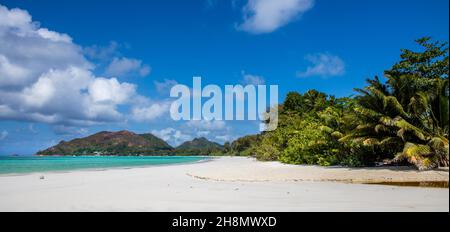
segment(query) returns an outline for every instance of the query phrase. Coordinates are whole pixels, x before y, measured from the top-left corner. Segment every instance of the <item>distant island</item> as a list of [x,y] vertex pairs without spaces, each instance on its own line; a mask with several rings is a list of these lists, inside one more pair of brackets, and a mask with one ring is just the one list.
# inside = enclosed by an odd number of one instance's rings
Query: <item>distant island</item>
[[68,142],[62,141],[57,145],[37,153],[37,155],[46,156],[53,156],[57,155],[66,156],[87,156],[91,155],[104,156],[164,156],[187,155],[192,155],[205,156],[223,152],[224,147],[218,143],[212,142],[204,138],[197,138],[191,141],[186,142],[177,147],[173,147],[163,140],[152,134],[137,134],[129,131],[109,132],[104,131],[84,138],[79,138]]

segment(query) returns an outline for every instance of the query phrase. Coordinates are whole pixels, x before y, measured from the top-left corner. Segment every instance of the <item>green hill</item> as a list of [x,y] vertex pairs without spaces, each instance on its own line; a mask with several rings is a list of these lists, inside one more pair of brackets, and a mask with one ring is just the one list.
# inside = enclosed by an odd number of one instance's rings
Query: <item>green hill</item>
[[213,142],[210,141],[205,138],[196,138],[195,140],[189,141],[186,142],[177,147],[176,146],[175,153],[178,155],[201,155],[206,156],[215,154],[223,151],[224,147],[221,145],[217,143]]
[[137,134],[127,131],[121,131],[117,132],[102,132],[83,138],[75,139],[68,142],[62,141],[57,145],[37,153],[37,155],[49,156],[53,155],[72,156],[106,155],[129,156],[155,156],[186,155],[196,156],[200,155],[204,156],[216,154],[223,151],[223,146],[217,143],[212,142],[204,138],[199,138],[186,142],[174,149],[166,142],[152,134]]
[[159,155],[171,155],[173,148],[163,140],[151,134],[144,134],[140,135],[127,131],[120,131],[118,132],[102,132],[89,136],[85,138],[75,139],[69,142],[63,141],[57,145],[37,153],[39,155],[73,155],[77,156],[84,155],[110,155],[131,156],[144,155],[148,156]]

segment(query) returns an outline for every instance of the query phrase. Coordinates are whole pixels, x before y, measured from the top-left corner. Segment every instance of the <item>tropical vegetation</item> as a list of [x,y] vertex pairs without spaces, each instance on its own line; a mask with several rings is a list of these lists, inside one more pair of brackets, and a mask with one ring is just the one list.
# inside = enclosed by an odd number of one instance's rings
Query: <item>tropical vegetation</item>
[[404,49],[401,53],[400,61],[387,70],[383,79],[377,77],[367,80],[367,86],[356,90],[357,96],[345,98],[337,98],[315,90],[310,90],[303,94],[293,92],[288,94],[283,104],[279,105],[279,126],[276,130],[253,136],[247,136],[225,145],[225,151],[230,155],[254,156],[261,160],[275,160],[292,164],[337,165],[362,166],[383,164],[409,164],[423,170],[449,165],[449,143],[448,139],[449,125],[449,74],[448,43],[433,41],[429,38],[423,38],[416,41],[421,48],[419,51]]

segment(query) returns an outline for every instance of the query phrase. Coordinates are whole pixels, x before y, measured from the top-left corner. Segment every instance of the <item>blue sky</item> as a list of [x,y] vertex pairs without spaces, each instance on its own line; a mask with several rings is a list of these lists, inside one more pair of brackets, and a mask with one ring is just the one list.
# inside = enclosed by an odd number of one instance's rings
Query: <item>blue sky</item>
[[173,122],[167,112],[169,87],[175,83],[192,85],[192,76],[202,76],[204,84],[215,84],[219,85],[249,83],[279,84],[281,102],[287,92],[316,89],[338,96],[354,95],[353,88],[363,86],[366,78],[379,75],[397,61],[401,48],[415,48],[414,40],[423,36],[431,36],[435,39],[448,41],[449,13],[448,0],[339,0],[282,0],[278,1],[264,0],[175,0],[153,1],[128,0],[64,1],[48,0],[32,1],[18,0],[10,1],[0,0],[0,154],[30,154],[59,142],[105,130],[119,130],[126,129],[141,133],[152,132],[174,144],[201,136],[220,142],[258,132],[258,122],[227,122],[201,123]]

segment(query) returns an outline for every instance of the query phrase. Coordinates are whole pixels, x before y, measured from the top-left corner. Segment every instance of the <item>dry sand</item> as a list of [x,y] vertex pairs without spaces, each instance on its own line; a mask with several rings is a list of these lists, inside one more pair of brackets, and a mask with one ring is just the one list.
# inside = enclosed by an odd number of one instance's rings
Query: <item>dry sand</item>
[[275,162],[260,162],[247,158],[231,158],[225,157],[206,162],[178,165],[125,169],[113,169],[97,171],[77,171],[62,173],[39,173],[23,175],[0,175],[0,211],[176,211],[217,211],[221,212],[236,211],[358,211],[449,211],[449,189],[386,186],[361,184],[366,182],[441,181],[448,181],[449,176],[448,169],[424,172],[409,169],[369,168],[357,169],[285,165]]

